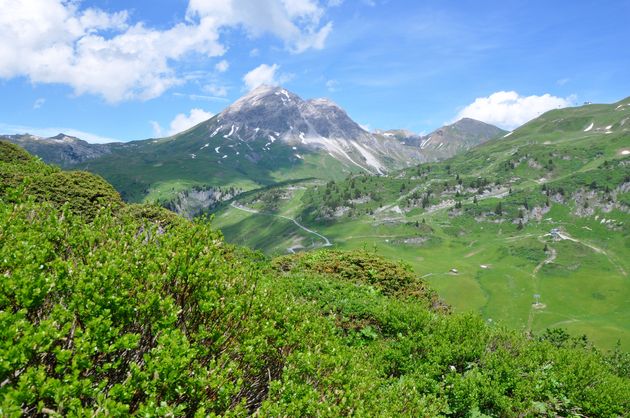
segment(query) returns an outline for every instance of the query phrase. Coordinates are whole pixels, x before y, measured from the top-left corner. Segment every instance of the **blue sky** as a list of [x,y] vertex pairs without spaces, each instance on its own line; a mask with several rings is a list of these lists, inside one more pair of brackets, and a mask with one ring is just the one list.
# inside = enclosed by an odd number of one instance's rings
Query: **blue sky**
[[354,120],[372,129],[403,128],[425,133],[465,115],[510,129],[548,109],[587,102],[614,102],[630,95],[630,24],[630,1],[505,1],[287,0],[112,0],[71,2],[60,0],[0,0],[0,133],[28,132],[50,136],[62,131],[94,141],[143,139],[175,132],[215,114],[260,82],[280,84],[305,98],[326,96],[344,107]]

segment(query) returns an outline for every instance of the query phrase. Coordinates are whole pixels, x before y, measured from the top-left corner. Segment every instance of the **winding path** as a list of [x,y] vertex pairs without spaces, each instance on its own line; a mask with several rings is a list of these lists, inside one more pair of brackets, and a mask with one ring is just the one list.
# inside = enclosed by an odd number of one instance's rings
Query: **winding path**
[[585,246],[591,249],[595,252],[603,255],[607,257],[610,263],[614,265],[622,274],[623,276],[627,276],[627,273],[623,267],[606,251],[589,243],[572,237],[563,232],[558,232],[558,236],[563,240],[568,240]]
[[278,217],[293,222],[296,226],[309,233],[315,235],[324,240],[324,247],[332,246],[331,241],[326,237],[319,233],[304,226],[298,222],[294,219],[283,215],[273,214],[274,213],[261,212],[254,209],[248,208],[244,206],[238,205],[233,202],[230,205],[234,208],[248,213],[264,215]]
[[[557,236],[562,240],[566,240],[588,247],[596,253],[604,255],[608,259],[610,263],[618,269],[623,276],[627,276],[627,273],[620,263],[613,259],[613,257],[605,250],[582,240],[570,236],[566,232],[558,231]],[[546,259],[542,261],[536,266],[531,275],[533,280],[534,291],[538,294],[538,273],[543,266],[554,262],[557,257],[557,251],[553,248],[549,246],[549,253]],[[527,331],[531,331],[534,315],[536,308],[533,304],[528,317]],[[542,236],[537,239],[542,243],[545,243]],[[573,322],[577,320],[573,318],[569,321],[564,322]]]

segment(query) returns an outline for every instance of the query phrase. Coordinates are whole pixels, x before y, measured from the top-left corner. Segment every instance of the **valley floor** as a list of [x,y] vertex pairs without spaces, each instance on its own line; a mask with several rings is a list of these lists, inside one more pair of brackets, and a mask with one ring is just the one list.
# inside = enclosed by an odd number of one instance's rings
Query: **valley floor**
[[[475,222],[467,217],[451,217],[446,211],[418,214],[399,214],[395,208],[341,223],[314,225],[299,224],[295,219],[303,191],[295,189],[290,197],[285,199],[271,212],[259,213],[257,209],[235,204],[217,213],[213,226],[221,229],[229,241],[250,246],[274,255],[331,244],[340,249],[368,249],[394,260],[401,260],[411,265],[418,275],[431,284],[445,300],[458,311],[478,311],[490,323],[497,323],[525,331],[540,332],[546,328],[561,327],[576,335],[584,334],[600,346],[610,348],[620,341],[624,349],[630,347],[630,278],[630,260],[624,259],[625,243],[621,234],[610,234],[606,226],[593,219],[572,217],[563,206],[555,206],[540,223],[530,222],[520,232],[510,223]],[[431,234],[420,233],[416,224],[424,222],[433,230]],[[562,232],[552,237],[550,230],[561,227]]]

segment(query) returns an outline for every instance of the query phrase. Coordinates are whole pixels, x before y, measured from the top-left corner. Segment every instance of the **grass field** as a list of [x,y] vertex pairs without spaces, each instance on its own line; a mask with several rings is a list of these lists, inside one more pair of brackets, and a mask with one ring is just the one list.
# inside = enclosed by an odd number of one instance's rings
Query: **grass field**
[[[527,226],[519,232],[513,224],[480,224],[468,221],[463,217],[451,219],[443,213],[410,217],[402,223],[376,225],[373,219],[367,217],[333,225],[307,225],[331,240],[336,248],[346,249],[365,248],[392,259],[409,263],[416,272],[433,286],[444,299],[458,311],[478,311],[489,321],[524,330],[539,332],[548,327],[563,327],[573,334],[585,334],[601,347],[612,347],[619,339],[625,348],[630,347],[630,293],[630,261],[623,257],[627,247],[622,234],[612,234],[598,222],[585,220],[571,225],[562,220],[567,218],[566,210],[560,206],[548,213],[551,220]],[[268,215],[248,213],[232,208],[227,208],[217,214],[213,225],[223,230],[228,240],[263,250],[272,255],[283,254],[298,241],[306,247],[319,247],[323,242],[316,237],[305,233],[290,222]],[[582,242],[566,240],[555,241],[548,236],[550,229],[562,225],[570,237]],[[293,214],[301,196],[298,192],[292,199],[285,202],[277,213]],[[423,219],[433,231],[428,233],[418,231],[414,221]],[[543,309],[533,307],[535,293],[539,295]],[[587,245],[605,251],[600,253]],[[555,259],[545,264],[554,253]],[[546,243],[550,251],[543,252]]]

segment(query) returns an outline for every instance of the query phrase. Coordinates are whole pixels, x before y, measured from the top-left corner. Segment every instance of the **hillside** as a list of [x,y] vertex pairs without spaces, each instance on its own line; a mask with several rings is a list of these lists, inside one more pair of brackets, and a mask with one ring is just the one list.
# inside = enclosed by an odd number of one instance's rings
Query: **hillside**
[[444,162],[425,164],[379,177],[356,175],[334,182],[309,181],[246,195],[215,212],[215,225],[223,230],[227,240],[275,254],[320,247],[329,244],[341,249],[370,248],[385,256],[410,263],[458,312],[480,312],[489,321],[498,321],[525,331],[540,331],[548,327],[564,326],[575,335],[585,334],[602,346],[611,347],[620,339],[624,347],[630,347],[630,285],[628,281],[630,233],[630,98],[611,105],[593,105],[551,111],[512,132]]
[[[407,266],[391,263],[367,251],[326,251],[269,259],[223,242],[222,236],[203,222],[192,223],[172,216],[165,220],[157,208],[93,198],[91,207],[82,205],[96,176],[75,173],[79,205],[71,195],[65,203],[54,200],[60,184],[42,192],[28,188],[41,170],[59,171],[42,164],[15,146],[0,141],[0,261],[4,280],[0,281],[0,382],[0,415],[98,415],[199,416],[213,415],[310,416],[469,416],[513,416],[550,415],[623,416],[629,410],[630,356],[622,351],[599,351],[582,339],[573,339],[558,329],[533,337],[488,324],[476,315],[453,314]],[[23,184],[5,182],[21,176]]]

